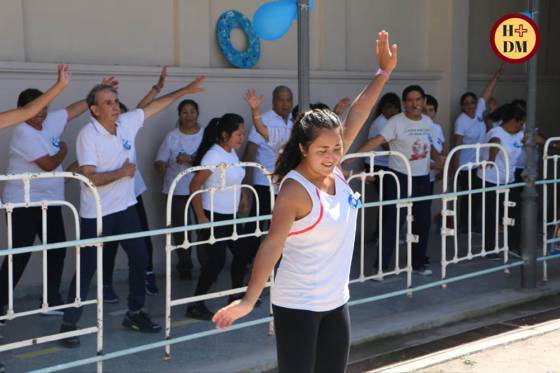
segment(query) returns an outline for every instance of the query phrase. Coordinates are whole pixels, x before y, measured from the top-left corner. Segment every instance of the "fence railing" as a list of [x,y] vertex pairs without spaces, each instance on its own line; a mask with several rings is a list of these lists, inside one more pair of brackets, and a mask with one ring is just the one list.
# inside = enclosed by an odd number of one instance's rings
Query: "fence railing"
[[[171,337],[171,307],[196,301],[244,292],[246,288],[240,288],[217,292],[201,296],[178,299],[171,299],[171,253],[175,250],[187,250],[202,243],[188,239],[188,232],[225,226],[255,222],[256,230],[245,235],[257,237],[264,235],[266,231],[260,229],[260,221],[269,220],[271,215],[260,215],[260,204],[257,208],[257,216],[241,218],[235,215],[233,220],[195,224],[186,224],[182,227],[171,227],[171,200],[177,181],[188,173],[209,167],[187,169],[177,177],[170,190],[166,214],[166,228],[134,233],[86,239],[81,239],[78,234],[76,240],[59,243],[43,243],[39,245],[27,247],[0,250],[0,257],[35,252],[51,250],[64,247],[75,246],[79,256],[79,247],[97,246],[98,275],[97,280],[97,300],[83,301],[79,299],[79,285],[75,302],[66,306],[76,307],[88,304],[97,304],[97,326],[73,332],[35,338],[20,345],[11,344],[0,346],[1,351],[27,346],[31,344],[57,340],[73,335],[97,333],[97,356],[42,369],[37,371],[48,372],[74,368],[88,364],[97,363],[97,370],[101,371],[103,361],[157,348],[165,348],[166,357],[170,358],[170,345],[223,333],[223,331],[213,330],[177,337]],[[157,236],[166,235],[166,325],[165,340],[106,354],[103,353],[102,276],[102,253],[100,249],[105,242],[118,241],[139,237]],[[383,155],[403,156],[394,152],[376,152],[372,153],[347,155],[348,159],[370,157],[370,168],[350,176],[349,181],[359,180],[362,194],[360,245],[360,276],[351,282],[362,282],[372,278],[382,279],[389,274],[407,273],[406,286],[400,290],[351,301],[350,305],[362,304],[407,294],[439,286],[521,266],[523,261],[507,263],[507,256],[504,264],[499,266],[448,278],[443,274],[446,267],[455,262],[442,260],[442,280],[418,286],[413,286],[411,274],[411,244],[416,238],[411,234],[412,205],[417,202],[431,200],[442,200],[445,209],[446,204],[453,203],[453,208],[448,208],[442,218],[442,232],[453,229],[446,225],[446,216],[455,216],[457,197],[491,192],[505,194],[505,202],[509,201],[508,193],[511,188],[523,186],[523,183],[510,184],[460,191],[454,182],[453,191],[449,192],[444,178],[444,190],[442,194],[415,197],[411,197],[410,166],[405,162],[408,167],[406,198],[399,198],[392,200],[384,200],[382,191],[378,201],[368,202],[364,200],[364,183],[369,175],[380,179],[394,176],[387,172],[377,172],[373,170],[375,157]],[[406,209],[406,267],[399,266],[398,247],[396,249],[396,264],[394,269],[384,272],[379,264],[377,273],[366,277],[364,268],[365,250],[364,234],[366,230],[364,212],[366,208],[379,207],[378,226],[383,226],[382,206],[397,205],[397,210]],[[51,177],[71,177],[87,184],[94,190],[94,195],[98,198],[95,187],[83,176],[66,173],[59,174],[21,175],[0,176],[0,180],[19,179],[24,180],[24,185],[34,178]],[[230,331],[272,322],[270,316],[256,320],[240,323],[229,329]],[[243,163],[236,165],[220,165],[212,167],[219,172],[225,172],[227,167],[251,167],[266,172],[262,166],[252,163]],[[555,187],[560,181],[555,173],[554,179],[545,179],[536,183],[540,185]],[[181,244],[172,245],[172,233],[181,233],[186,236]],[[249,185],[229,186],[234,190],[240,191],[245,187],[255,195],[255,190]],[[504,241],[504,245],[485,252],[507,252],[507,241]],[[469,243],[469,255],[461,260],[471,260],[484,255],[471,253],[472,248]],[[544,263],[548,260],[560,258],[559,255],[545,255],[538,260]],[[220,188],[208,189],[199,193],[214,193],[221,188],[225,191],[228,186],[224,183]],[[3,319],[26,316],[28,314],[7,313]],[[98,236],[101,236],[101,211],[98,205]],[[270,185],[271,208],[274,202],[274,190]],[[185,209],[185,221],[188,222],[189,203]],[[230,238],[240,238],[246,236],[235,232]],[[48,305],[43,304],[40,310],[31,314],[50,309]],[[207,243],[218,242],[215,237],[202,242]],[[381,248],[377,249],[377,260],[381,261]],[[545,245],[555,240],[543,240]],[[6,210],[10,204],[0,205]],[[81,265],[77,260],[77,272]],[[447,163],[444,172],[450,167]],[[13,298],[10,303],[13,310]],[[456,253],[454,258],[460,259]],[[442,237],[442,247],[445,241]],[[442,254],[447,252],[442,248]],[[456,220],[453,228],[457,227]],[[260,203],[257,198],[255,203]]]

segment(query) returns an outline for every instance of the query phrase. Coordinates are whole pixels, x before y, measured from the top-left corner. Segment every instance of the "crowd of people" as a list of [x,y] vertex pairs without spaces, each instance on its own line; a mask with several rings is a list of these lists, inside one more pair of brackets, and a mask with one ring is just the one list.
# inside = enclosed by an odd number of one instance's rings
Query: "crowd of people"
[[[207,294],[225,265],[226,249],[232,252],[231,278],[232,288],[244,287],[247,268],[253,260],[253,271],[247,293],[229,298],[230,305],[215,314],[201,301],[188,305],[186,313],[188,317],[215,321],[219,327],[225,327],[254,308],[266,281],[281,257],[272,294],[280,370],[344,370],[349,346],[348,281],[359,198],[347,184],[339,162],[365,125],[370,124],[367,139],[356,152],[387,150],[402,153],[410,165],[413,197],[432,194],[449,149],[437,118],[438,100],[418,85],[410,85],[399,95],[390,91],[377,100],[396,65],[396,46],[390,46],[386,32],[378,34],[376,57],[380,68],[370,84],[352,101],[343,97],[331,111],[326,104],[316,103],[301,112],[293,104],[293,94],[289,87],[279,84],[272,93],[272,110],[260,113],[264,98],[251,88],[244,96],[251,113],[251,124],[238,114],[226,113],[203,126],[198,122],[200,106],[193,99],[184,99],[177,105],[177,126],[166,135],[154,159],[154,166],[163,178],[163,195],[167,197],[174,178],[188,167],[254,161],[264,166],[278,183],[274,186],[275,206],[271,212],[270,175],[229,166],[222,176],[218,170],[205,169],[182,178],[172,194],[172,227],[184,226],[188,200],[197,224],[231,220],[237,212],[248,216],[273,214],[267,238],[251,237],[197,245],[197,256],[200,268],[194,295]],[[131,111],[118,100],[118,82],[111,76],[92,88],[87,97],[60,110],[47,111],[47,104],[70,83],[69,66],[60,65],[58,81],[45,93],[31,88],[20,93],[15,110],[0,114],[0,128],[15,125],[10,146],[7,174],[61,171],[69,148],[59,137],[75,118],[88,110],[92,118],[80,131],[76,140],[77,160],[67,169],[85,175],[96,187],[100,197],[104,236],[150,230],[141,196],[147,188],[137,165],[136,136],[149,119],[183,97],[203,90],[204,77],[200,77],[181,88],[158,98],[168,75],[164,67],[158,81]],[[457,170],[462,190],[520,181],[523,156],[525,105],[522,99],[498,107],[491,95],[503,71],[500,67],[480,96],[468,91],[460,98],[461,112],[453,126],[452,144],[500,143],[511,161],[506,169],[504,154],[495,148],[483,151],[479,160],[474,149],[463,149],[452,161],[452,176]],[[129,275],[128,310],[121,325],[135,331],[155,333],[162,329],[143,309],[146,296],[159,293],[153,269],[154,249],[150,238],[136,238],[103,245],[103,291],[105,303],[120,301],[111,283],[116,254],[119,244],[128,255]],[[419,275],[431,275],[427,251],[432,214],[430,201],[414,202],[412,232],[420,238],[412,246],[412,266]],[[393,178],[371,179],[368,185],[389,200],[406,197],[408,168],[402,159],[395,156],[374,157],[373,170],[395,173],[401,189],[397,189]],[[13,247],[30,246],[42,232],[42,207],[20,207],[12,211]],[[48,306],[75,302],[77,278],[72,279],[65,299],[60,291],[66,249],[48,250]],[[373,223],[369,228],[382,238],[382,254],[375,271],[384,271],[391,267],[398,246],[396,205],[384,205],[381,232]],[[481,225],[480,200],[474,201],[470,219],[467,199],[461,198],[460,230],[468,233],[486,230],[487,250],[496,248],[494,224]],[[82,183],[80,193],[80,238],[96,237],[96,204],[91,189]],[[30,201],[64,201],[64,182],[60,178],[32,180],[30,191]],[[82,299],[87,298],[96,269],[96,247],[86,247],[81,250],[80,292]],[[61,207],[48,207],[48,243],[66,241]],[[193,280],[193,257],[191,250],[177,249],[177,270],[180,280]],[[52,313],[64,314],[60,332],[76,331],[83,309],[73,307]],[[9,181],[4,187],[3,204],[24,202],[22,182]],[[0,270],[0,314],[4,314],[8,305],[8,267],[6,258]],[[254,186],[259,203],[251,203],[248,193],[233,188],[200,194],[199,190],[222,186],[224,177],[227,186],[246,184]],[[13,256],[13,287],[17,284],[32,254],[22,254]],[[486,193],[486,220],[504,212],[494,209],[495,192]],[[231,237],[233,225],[213,228],[214,238]],[[64,347],[79,347],[79,337],[70,337],[61,341]],[[254,233],[257,222],[238,226],[237,232]],[[196,232],[197,241],[207,241],[211,232],[207,228]],[[174,245],[184,244],[186,232],[173,234]],[[248,141],[243,155],[238,154],[248,131]],[[477,160],[494,164],[485,168],[478,167]],[[337,234],[343,225],[349,234]],[[340,351],[332,352],[332,346],[339,346]]]

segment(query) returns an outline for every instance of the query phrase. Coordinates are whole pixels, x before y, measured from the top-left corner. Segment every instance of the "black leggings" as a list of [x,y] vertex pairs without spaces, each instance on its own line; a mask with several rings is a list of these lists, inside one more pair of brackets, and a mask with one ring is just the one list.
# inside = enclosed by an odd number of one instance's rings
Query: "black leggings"
[[274,324],[276,337],[278,365],[279,373],[290,372],[344,372],[348,361],[350,342],[350,319],[347,304],[333,310],[322,312],[317,312],[285,308],[273,305]]
[[[227,240],[215,242],[213,245],[209,244],[204,244],[197,246],[197,255],[201,265],[201,269],[200,274],[194,295],[198,295],[207,294],[211,286],[213,285],[224,266],[226,257],[226,248],[229,248],[233,256],[233,260],[231,264],[231,274],[232,288],[236,288],[244,286],[244,277],[249,255],[249,251],[242,240]],[[219,226],[214,228],[214,234],[215,238],[222,238],[230,236],[233,232],[233,225]],[[210,236],[210,229],[203,229],[197,232],[197,241],[206,241]],[[214,216],[214,222],[229,220],[233,220],[233,215],[216,213],[215,211]],[[210,218],[210,212],[205,210],[206,217]],[[241,226],[237,225],[237,231],[239,234]]]

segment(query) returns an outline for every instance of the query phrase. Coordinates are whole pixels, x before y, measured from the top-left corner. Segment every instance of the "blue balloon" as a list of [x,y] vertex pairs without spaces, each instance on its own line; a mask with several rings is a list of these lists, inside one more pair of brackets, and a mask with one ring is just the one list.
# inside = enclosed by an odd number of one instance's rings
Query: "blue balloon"
[[524,11],[522,12],[519,13],[526,16],[529,18],[533,19],[532,14],[530,11]]
[[259,37],[265,40],[276,40],[280,38],[289,31],[293,20],[296,17],[297,7],[294,2],[282,0],[284,1],[275,1],[264,4],[257,9],[253,17],[253,28]]

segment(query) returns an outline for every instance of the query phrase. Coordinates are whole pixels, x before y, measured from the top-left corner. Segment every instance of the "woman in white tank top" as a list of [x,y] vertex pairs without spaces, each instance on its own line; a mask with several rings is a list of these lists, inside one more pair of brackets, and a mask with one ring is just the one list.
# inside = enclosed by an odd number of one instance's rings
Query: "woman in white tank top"
[[328,110],[310,110],[300,116],[277,162],[275,173],[283,183],[275,204],[268,236],[259,248],[247,292],[243,298],[218,311],[213,319],[218,328],[225,328],[252,310],[276,263],[282,257],[272,292],[279,370],[304,372],[317,371],[344,371],[348,356],[350,337],[350,329],[347,304],[349,275],[359,200],[346,183],[338,166],[342,158],[361,129],[397,62],[396,45],[389,47],[388,34],[384,31],[378,34],[376,50],[377,59],[380,68],[372,81],[353,102],[345,123],[341,124],[337,115]]

